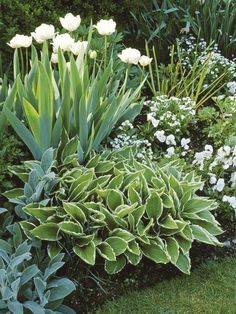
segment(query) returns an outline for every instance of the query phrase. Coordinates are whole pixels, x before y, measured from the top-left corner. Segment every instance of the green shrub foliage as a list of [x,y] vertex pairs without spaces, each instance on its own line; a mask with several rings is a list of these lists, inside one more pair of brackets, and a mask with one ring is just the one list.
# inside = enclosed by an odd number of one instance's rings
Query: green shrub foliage
[[[220,244],[215,236],[221,234],[221,230],[211,211],[216,208],[215,202],[209,198],[199,197],[196,193],[203,183],[191,172],[185,175],[179,166],[172,163],[166,164],[161,167],[154,163],[149,162],[147,166],[133,160],[130,149],[115,152],[100,156],[95,154],[85,166],[81,166],[71,156],[71,161],[58,166],[56,171],[59,185],[51,195],[51,202],[46,206],[35,204],[29,204],[23,207],[23,211],[28,215],[28,219],[20,223],[27,236],[31,238],[35,237],[51,243],[58,241],[65,241],[68,250],[72,249],[77,256],[87,264],[94,265],[100,258],[104,259],[106,272],[115,273],[121,270],[128,264],[137,265],[144,256],[157,263],[166,263],[170,262],[184,272],[189,273],[190,267],[189,251],[194,240],[205,243],[216,245]],[[42,162],[31,162],[31,169],[40,176],[40,172],[52,163],[53,155],[47,151],[44,155]],[[16,195],[19,202],[24,197],[24,192],[35,193],[35,186],[33,180],[25,179],[25,190]]]
[[84,1],[80,0],[75,0],[71,1],[67,0],[49,0],[45,1],[41,0],[23,0],[25,1],[17,0],[14,1],[10,0],[1,0],[0,7],[0,28],[1,32],[0,45],[0,50],[3,55],[3,59],[6,65],[11,62],[12,50],[6,44],[16,33],[30,35],[33,29],[42,23],[52,24],[58,27],[59,25],[59,16],[63,16],[67,13],[70,12],[75,15],[80,14],[84,21],[88,21],[92,18],[94,22],[103,17],[112,17],[119,23],[119,27],[123,28],[130,20],[130,15],[129,11],[132,10],[136,11],[141,4],[141,0],[136,1],[126,0],[113,1],[103,0],[99,1],[99,2],[91,0]]
[[8,168],[14,164],[20,164],[22,160],[25,160],[29,158],[29,154],[26,150],[22,142],[14,135],[8,130],[4,134],[1,138],[0,161],[0,192],[13,188],[14,184],[12,177],[13,176],[9,173]]

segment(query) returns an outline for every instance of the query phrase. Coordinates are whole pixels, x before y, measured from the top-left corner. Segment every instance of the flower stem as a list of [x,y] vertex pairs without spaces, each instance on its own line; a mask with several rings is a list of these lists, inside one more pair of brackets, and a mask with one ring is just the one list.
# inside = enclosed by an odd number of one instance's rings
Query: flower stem
[[20,61],[21,65],[21,72],[20,70],[21,74],[21,77],[23,80],[24,76],[24,61],[23,57],[22,48],[19,49],[20,53],[20,55],[21,63]]
[[26,73],[28,73],[28,66],[29,62],[28,57],[28,48],[26,48]]
[[104,68],[106,68],[106,66],[107,60],[106,62],[107,56],[107,37],[106,34],[104,40],[105,38],[104,48],[105,46],[104,57]]

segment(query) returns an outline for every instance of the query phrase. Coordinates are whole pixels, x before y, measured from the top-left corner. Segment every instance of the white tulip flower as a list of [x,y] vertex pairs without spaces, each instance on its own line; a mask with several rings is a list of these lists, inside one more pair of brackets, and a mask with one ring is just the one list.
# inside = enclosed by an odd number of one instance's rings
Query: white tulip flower
[[139,61],[140,65],[144,67],[149,65],[152,61],[154,59],[147,57],[149,56],[142,55]]
[[29,48],[27,47],[31,46],[32,42],[32,37],[30,36],[28,36],[16,34],[10,41],[11,42],[7,43],[10,47],[15,49],[16,48]]
[[35,29],[35,30],[36,31],[31,33],[32,37],[36,40],[36,42],[40,43],[40,44],[46,41],[47,40],[54,38],[55,34],[55,29],[53,25],[43,24],[42,24]]
[[56,53],[52,53],[51,58],[51,62],[54,63],[58,63],[58,54]]
[[133,64],[138,64],[139,61],[141,57],[141,54],[139,50],[132,48],[127,48],[123,50],[122,50],[121,54],[118,54],[118,56],[124,63]]
[[116,22],[112,20],[114,19],[104,20],[102,19],[95,25],[94,26],[97,30],[100,35],[110,35],[115,32],[116,28]]
[[84,53],[86,52],[88,45],[88,41],[79,41],[75,43],[74,43],[71,48],[71,52],[75,55],[79,55],[81,53],[85,54]]
[[74,31],[80,26],[81,20],[80,15],[75,16],[71,13],[67,13],[64,18],[60,17],[60,22],[63,28],[70,32]]
[[67,33],[63,34],[61,34],[56,36],[53,40],[53,50],[55,54],[57,52],[59,48],[63,50],[64,51],[71,51],[71,49],[74,43],[74,39]]

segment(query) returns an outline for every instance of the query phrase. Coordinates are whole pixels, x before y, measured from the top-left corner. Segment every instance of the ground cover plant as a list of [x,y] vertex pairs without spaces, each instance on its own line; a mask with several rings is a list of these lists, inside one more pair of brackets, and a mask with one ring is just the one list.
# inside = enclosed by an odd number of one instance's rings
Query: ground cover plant
[[[0,307],[4,311],[38,313],[91,312],[106,299],[106,288],[109,296],[122,295],[128,286],[143,287],[157,278],[151,273],[156,272],[164,279],[180,272],[191,276],[191,268],[209,256],[214,258],[234,251],[236,228],[236,126],[235,122],[236,102],[235,60],[226,44],[234,45],[234,37],[205,35],[206,29],[200,31],[198,15],[191,10],[198,8],[204,19],[211,6],[206,0],[187,6],[180,1],[165,1],[160,8],[158,1],[152,1],[156,11],[164,21],[154,33],[149,20],[145,20],[151,37],[142,43],[142,52],[135,47],[125,45],[124,33],[117,31],[119,25],[112,18],[90,21],[75,13],[65,13],[58,17],[56,25],[43,23],[26,35],[18,34],[8,40],[7,44],[13,55],[12,69],[0,79],[0,132],[2,145],[0,153],[1,187]],[[184,29],[170,35],[167,48],[163,35],[171,32],[174,21]],[[229,1],[221,6],[218,2],[214,9],[230,10],[233,2]],[[230,21],[222,23],[219,13],[219,23],[211,26],[231,29]],[[168,58],[160,54],[161,49],[168,53]],[[140,285],[140,276],[144,277],[144,285]],[[160,41],[159,48],[154,42],[158,37]],[[142,15],[142,19],[149,19],[149,15]],[[145,26],[140,23],[139,32]],[[114,288],[108,283],[114,280]],[[172,15],[174,20],[167,24]],[[209,247],[219,247],[215,251]]]

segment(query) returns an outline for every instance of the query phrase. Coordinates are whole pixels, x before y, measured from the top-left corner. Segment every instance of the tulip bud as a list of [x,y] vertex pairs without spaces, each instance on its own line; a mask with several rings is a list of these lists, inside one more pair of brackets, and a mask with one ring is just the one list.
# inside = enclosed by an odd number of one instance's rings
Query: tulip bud
[[148,56],[143,55],[143,57],[142,55],[139,61],[140,65],[144,67],[145,66],[149,65],[151,63],[152,59],[153,58],[149,58]]
[[51,62],[54,63],[58,63],[58,54],[56,53],[52,53],[51,58]]
[[92,59],[96,59],[97,57],[97,52],[94,50],[90,50],[89,53],[89,57]]

